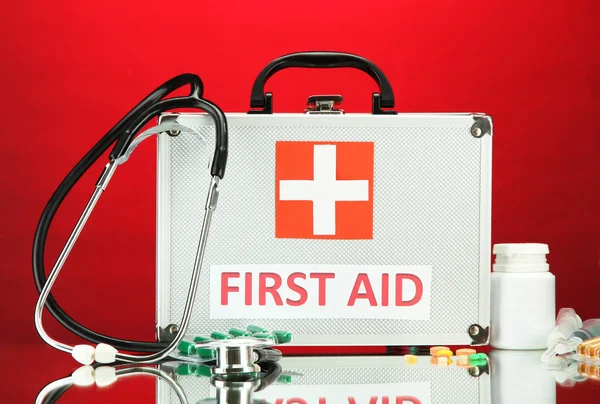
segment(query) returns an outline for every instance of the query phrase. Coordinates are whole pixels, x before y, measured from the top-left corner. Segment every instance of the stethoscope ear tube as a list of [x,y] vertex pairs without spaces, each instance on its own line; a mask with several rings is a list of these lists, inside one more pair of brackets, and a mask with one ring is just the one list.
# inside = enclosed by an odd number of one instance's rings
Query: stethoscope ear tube
[[125,154],[134,137],[132,134],[138,133],[151,119],[164,112],[175,109],[184,108],[195,108],[205,111],[213,120],[215,124],[216,134],[216,138],[212,164],[211,169],[211,175],[216,176],[222,179],[224,175],[227,161],[228,151],[228,131],[226,117],[220,108],[210,101],[192,96],[186,97],[179,97],[163,100],[151,105],[145,110],[141,112],[140,119],[131,126],[115,145],[109,156],[110,160],[116,160]]
[[[223,177],[227,160],[227,126],[225,117],[221,110],[213,104],[200,98],[203,94],[203,84],[200,78],[193,74],[182,74],[171,79],[160,86],[135,107],[93,146],[67,175],[52,195],[40,217],[33,242],[32,263],[34,278],[38,292],[42,291],[47,281],[45,266],[45,246],[48,232],[54,217],[61,204],[74,186],[88,169],[116,142],[111,156],[114,158],[127,150],[127,146],[132,142],[137,131],[154,116],[165,110],[177,108],[199,108],[204,110],[215,120],[217,137],[211,172],[214,176]],[[87,328],[73,319],[61,308],[50,293],[44,306],[58,322],[76,335],[90,342],[109,344],[119,350],[142,352],[158,352],[169,344],[156,342],[131,341],[104,335]],[[185,85],[191,85],[189,96],[164,100],[162,99]]]

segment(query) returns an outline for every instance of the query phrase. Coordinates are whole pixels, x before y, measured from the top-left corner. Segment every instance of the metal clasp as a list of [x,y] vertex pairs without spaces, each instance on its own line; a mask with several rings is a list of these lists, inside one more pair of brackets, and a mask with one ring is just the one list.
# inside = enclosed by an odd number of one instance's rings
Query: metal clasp
[[342,95],[314,95],[309,97],[307,103],[307,107],[305,110],[306,114],[344,114],[343,110],[335,107],[342,103],[343,99]]

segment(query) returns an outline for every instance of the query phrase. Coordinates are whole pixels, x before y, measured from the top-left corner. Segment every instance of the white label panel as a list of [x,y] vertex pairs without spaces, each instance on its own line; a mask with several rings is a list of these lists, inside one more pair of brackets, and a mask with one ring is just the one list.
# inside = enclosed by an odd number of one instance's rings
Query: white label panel
[[393,319],[414,320],[430,320],[432,266],[328,265],[212,265],[210,271],[210,318],[215,319],[285,319],[318,318]]

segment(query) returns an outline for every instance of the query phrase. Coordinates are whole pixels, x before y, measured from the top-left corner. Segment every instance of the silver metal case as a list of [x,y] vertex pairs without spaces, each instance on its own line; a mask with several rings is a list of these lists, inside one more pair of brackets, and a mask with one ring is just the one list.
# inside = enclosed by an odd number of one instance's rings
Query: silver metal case
[[[227,115],[229,130],[229,159],[210,233],[196,302],[188,334],[198,336],[255,323],[269,330],[288,330],[294,334],[294,345],[380,345],[485,344],[488,338],[490,302],[489,288],[491,229],[491,167],[492,131],[491,118],[481,114],[409,114],[387,115],[355,114],[324,115],[292,114],[255,115],[236,113]],[[277,145],[282,142],[310,142],[314,144],[372,143],[373,157],[372,200],[372,238],[359,239],[313,238],[276,238],[276,200],[280,194],[276,186]],[[202,114],[168,114],[160,117],[193,128],[200,136],[181,136],[159,135],[158,160],[157,299],[157,324],[164,338],[168,325],[181,321],[204,209],[206,186],[210,180],[207,150],[212,150],[214,128],[210,118]],[[363,295],[355,307],[339,309],[339,316],[332,316],[336,309],[313,305],[302,310],[275,307],[275,295],[265,295],[270,302],[218,309],[224,293],[210,276],[239,268],[240,277],[233,279],[240,294],[244,292],[244,269],[269,272],[294,271],[295,266],[345,272],[373,274],[373,280],[389,269],[425,267],[431,274],[426,307],[418,313],[404,308],[387,307],[380,310],[367,306],[364,283],[358,289]],[[349,292],[331,282],[337,290],[327,290],[328,298],[346,300]],[[283,302],[299,300],[298,295],[288,293]],[[381,307],[383,295],[378,286],[374,292]],[[235,297],[237,292],[230,288],[228,296]],[[283,316],[272,318],[280,309]]]

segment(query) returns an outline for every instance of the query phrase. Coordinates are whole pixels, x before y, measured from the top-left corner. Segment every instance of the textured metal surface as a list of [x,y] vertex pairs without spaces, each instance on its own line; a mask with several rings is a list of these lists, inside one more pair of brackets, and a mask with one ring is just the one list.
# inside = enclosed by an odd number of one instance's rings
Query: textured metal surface
[[[210,234],[193,317],[188,334],[201,334],[257,323],[268,329],[288,329],[299,335],[366,335],[374,333],[402,335],[435,334],[439,335],[460,334],[468,338],[467,330],[472,323],[479,323],[480,258],[480,205],[482,140],[474,138],[469,131],[474,120],[464,116],[464,125],[418,127],[404,124],[398,127],[338,126],[276,125],[244,125],[243,117],[229,120],[230,134],[230,156]],[[209,320],[209,265],[240,264],[296,264],[433,265],[431,321],[341,319],[261,320],[259,311],[253,320]],[[375,151],[373,240],[275,239],[275,141],[296,141],[375,141]],[[159,260],[159,271],[169,274],[168,318],[176,324],[181,317],[199,234],[209,178],[206,149],[212,150],[213,128],[205,117],[188,118],[181,123],[193,127],[208,141],[207,145],[197,136],[161,137],[158,147],[168,152],[168,159],[159,162],[159,177],[167,172],[170,184],[158,184],[167,194],[168,203],[159,203],[159,209],[169,210],[158,214],[168,217],[168,246],[158,246],[168,253],[168,268],[162,268]]]

